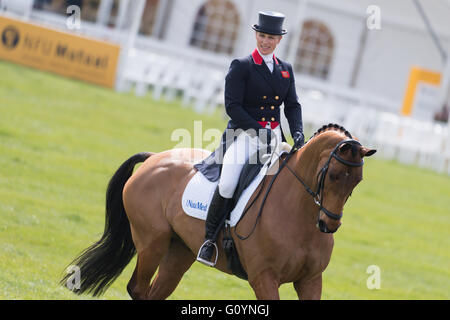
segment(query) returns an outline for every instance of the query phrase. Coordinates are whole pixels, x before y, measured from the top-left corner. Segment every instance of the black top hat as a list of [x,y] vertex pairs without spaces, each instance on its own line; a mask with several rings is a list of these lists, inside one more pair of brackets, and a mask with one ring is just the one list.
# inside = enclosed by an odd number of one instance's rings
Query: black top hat
[[278,35],[283,35],[287,33],[287,30],[282,29],[282,25],[285,17],[282,13],[267,11],[259,11],[259,19],[258,24],[255,24],[251,27],[256,31],[269,34]]

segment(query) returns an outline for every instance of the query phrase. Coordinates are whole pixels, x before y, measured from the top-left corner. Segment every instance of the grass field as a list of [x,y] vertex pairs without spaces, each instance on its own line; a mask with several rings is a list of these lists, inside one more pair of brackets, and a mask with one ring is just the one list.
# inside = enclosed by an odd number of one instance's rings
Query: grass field
[[[210,128],[223,129],[226,122],[220,112],[210,116],[198,115],[176,103],[156,102],[147,97],[138,98],[131,94],[123,94],[0,61],[0,299],[90,299],[89,295],[78,297],[57,284],[65,268],[78,253],[100,237],[104,227],[104,198],[107,182],[120,164],[132,154],[142,151],[160,151],[172,148],[176,143],[170,140],[171,132],[179,127],[193,130],[195,120],[203,120],[203,130]],[[331,262],[324,275],[323,299],[450,299],[450,178],[429,171],[372,158],[366,160],[363,182],[358,186],[346,207],[342,226],[335,236],[335,247]],[[254,299],[254,295],[247,282],[194,263],[170,299]],[[129,299],[125,288],[135,265],[134,259],[103,297],[107,299]],[[365,284],[369,275],[366,271],[369,265],[378,265],[381,271],[381,289],[369,290]],[[280,290],[282,299],[296,299],[296,295],[291,285],[283,285]]]

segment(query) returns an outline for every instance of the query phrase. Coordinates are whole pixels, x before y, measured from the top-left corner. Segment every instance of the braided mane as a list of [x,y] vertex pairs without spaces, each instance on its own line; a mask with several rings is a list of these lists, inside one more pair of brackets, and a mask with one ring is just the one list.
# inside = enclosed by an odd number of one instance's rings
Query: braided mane
[[320,128],[312,135],[310,139],[314,138],[315,137],[323,132],[332,130],[339,131],[345,134],[348,138],[353,139],[352,135],[347,131],[344,127],[337,124],[330,123],[326,125],[325,125]]
[[[342,133],[347,137],[350,139],[353,139],[352,135],[347,131],[344,127],[337,124],[330,123],[328,124],[323,126],[316,131],[310,139],[310,140],[324,132],[331,131],[337,131]],[[356,146],[352,144],[351,147],[351,151],[353,156],[355,156],[357,152],[357,148]]]

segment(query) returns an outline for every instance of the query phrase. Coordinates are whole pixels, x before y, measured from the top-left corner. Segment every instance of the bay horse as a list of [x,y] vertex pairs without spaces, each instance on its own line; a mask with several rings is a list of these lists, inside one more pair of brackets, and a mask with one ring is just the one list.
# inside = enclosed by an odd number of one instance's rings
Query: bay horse
[[[252,236],[242,241],[232,232],[238,254],[257,299],[279,299],[279,285],[292,282],[300,299],[320,299],[322,291],[322,275],[330,260],[334,242],[332,233],[340,226],[343,208],[352,191],[362,179],[362,159],[377,152],[363,146],[340,125],[330,124],[320,128],[301,149],[292,153],[285,165],[279,172],[267,196],[261,217],[258,213],[262,200],[258,198],[237,226],[239,233],[246,233],[257,223]],[[101,239],[86,250],[71,263],[80,267],[80,288],[73,291],[79,294],[87,292],[97,296],[102,294],[119,275],[137,252],[137,264],[126,289],[133,299],[165,299],[174,291],[184,274],[196,259],[196,253],[203,242],[205,229],[204,221],[186,215],[182,209],[181,198],[186,185],[196,172],[192,165],[205,157],[210,153],[200,149],[173,149],[158,153],[145,152],[136,154],[124,162],[110,180],[106,195],[106,219],[104,233]],[[230,274],[219,235],[218,240],[219,256],[215,268]],[[268,183],[263,183],[257,188],[268,189]],[[64,285],[69,278],[67,274],[60,282]],[[135,164],[143,163],[133,175]],[[153,276],[158,268],[157,275],[150,284]]]

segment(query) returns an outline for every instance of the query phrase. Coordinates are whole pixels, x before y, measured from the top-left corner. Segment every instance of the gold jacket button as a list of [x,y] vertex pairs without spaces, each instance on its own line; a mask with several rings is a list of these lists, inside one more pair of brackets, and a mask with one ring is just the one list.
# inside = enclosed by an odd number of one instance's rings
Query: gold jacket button
[[273,116],[271,119],[272,122],[276,120],[275,119]]
[[279,96],[275,96],[275,100],[279,100]]
[[273,106],[271,106],[271,109],[274,110],[276,108]]
[[263,117],[262,116],[261,121],[265,121],[265,118]]
[[263,96],[263,99],[266,99],[267,97],[268,96]]
[[264,110],[264,106],[261,106],[260,109],[263,110]]

